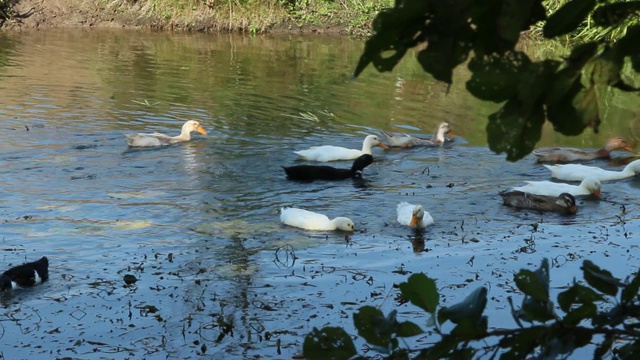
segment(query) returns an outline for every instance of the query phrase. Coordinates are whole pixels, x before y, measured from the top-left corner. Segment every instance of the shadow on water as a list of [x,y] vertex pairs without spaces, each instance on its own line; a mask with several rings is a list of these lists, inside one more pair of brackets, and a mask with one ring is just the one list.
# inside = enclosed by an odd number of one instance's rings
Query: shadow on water
[[[51,261],[50,282],[1,300],[0,355],[10,358],[65,357],[90,358],[185,358],[201,355],[213,358],[288,358],[301,351],[303,338],[313,327],[340,326],[355,334],[350,316],[360,305],[376,305],[386,312],[397,305],[401,317],[425,316],[409,305],[397,303],[395,286],[417,271],[437,279],[445,303],[456,302],[480,284],[491,288],[490,314],[506,310],[506,296],[514,295],[513,272],[550,257],[554,289],[571,282],[583,259],[589,258],[621,277],[636,266],[638,202],[638,179],[603,184],[602,200],[578,199],[578,215],[570,217],[504,208],[498,192],[531,180],[548,180],[547,170],[529,158],[512,165],[488,150],[484,139],[485,117],[493,109],[467,96],[461,81],[448,94],[424,75],[419,65],[406,61],[392,75],[366,71],[358,81],[348,81],[361,50],[362,42],[345,38],[160,34],[77,30],[0,35],[1,72],[6,75],[0,84],[0,155],[4,168],[0,171],[1,259],[5,267],[45,255]],[[441,149],[374,150],[375,162],[366,168],[362,180],[302,183],[287,181],[281,165],[303,164],[292,151],[326,143],[360,149],[365,135],[397,130],[428,137],[439,122],[448,121],[459,138]],[[278,210],[284,206],[298,206],[328,215],[352,217],[358,230],[353,233],[304,231],[279,224]],[[186,118],[202,121],[210,136],[194,135],[194,141],[155,149],[127,149],[123,133],[156,131],[174,135]],[[612,108],[598,138],[592,134],[561,140],[547,128],[543,145],[601,146],[603,136],[633,133]],[[396,223],[396,205],[403,200],[424,205],[436,222],[420,233]],[[507,317],[491,317],[493,326],[514,326]],[[129,273],[138,281],[128,285],[122,280]],[[349,167],[352,162],[335,162],[335,167]]]

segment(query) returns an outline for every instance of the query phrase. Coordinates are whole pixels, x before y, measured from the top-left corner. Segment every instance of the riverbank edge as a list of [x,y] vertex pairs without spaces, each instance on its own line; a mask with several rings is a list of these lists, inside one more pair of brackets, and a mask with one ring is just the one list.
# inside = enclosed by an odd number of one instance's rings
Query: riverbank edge
[[18,30],[87,27],[141,29],[164,31],[203,32],[290,33],[315,33],[366,36],[371,33],[371,23],[377,13],[387,5],[390,5],[390,1],[380,0],[368,8],[349,9],[326,5],[322,2],[310,2],[304,7],[283,6],[267,1],[251,6],[236,6],[232,1],[213,6],[213,1],[199,1],[188,7],[177,7],[168,2],[156,2],[140,0],[100,0],[92,3],[80,0],[0,0],[0,30]]

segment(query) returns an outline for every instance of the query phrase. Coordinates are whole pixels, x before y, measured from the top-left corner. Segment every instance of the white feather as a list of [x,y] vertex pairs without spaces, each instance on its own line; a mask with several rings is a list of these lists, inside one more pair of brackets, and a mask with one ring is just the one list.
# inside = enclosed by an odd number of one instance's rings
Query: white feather
[[344,217],[338,217],[331,220],[325,215],[298,208],[282,208],[281,211],[280,218],[281,222],[287,225],[308,230],[317,230],[321,231],[336,230],[353,231],[355,230],[355,226],[352,220]]
[[397,220],[400,224],[410,226],[414,216],[417,218],[415,226],[417,228],[424,228],[430,225],[434,224],[434,220],[429,212],[425,211],[421,205],[410,204],[406,202],[402,202],[397,205]]
[[578,185],[573,185],[564,183],[560,183],[548,181],[526,181],[526,185],[519,187],[513,187],[512,190],[538,195],[552,196],[556,197],[563,193],[568,193],[574,196],[583,195],[592,195],[599,196],[600,192],[601,184],[599,180],[592,178],[587,178]]
[[355,159],[362,155],[367,154],[371,155],[373,146],[380,146],[386,149],[386,145],[382,144],[376,135],[369,135],[363,140],[363,145],[361,150],[345,148],[331,145],[315,146],[305,150],[295,151],[295,153],[305,160],[308,160],[324,162],[342,160],[348,160]]
[[551,176],[558,179],[570,181],[581,181],[587,178],[594,178],[603,181],[618,180],[634,176],[640,172],[640,160],[635,160],[627,165],[622,171],[613,171],[591,166],[587,166],[580,164],[548,165],[543,165],[551,171]]

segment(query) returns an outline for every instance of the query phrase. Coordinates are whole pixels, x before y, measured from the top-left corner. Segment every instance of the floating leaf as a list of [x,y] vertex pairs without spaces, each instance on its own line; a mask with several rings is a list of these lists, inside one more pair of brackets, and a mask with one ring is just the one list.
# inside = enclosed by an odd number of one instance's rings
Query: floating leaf
[[609,271],[600,268],[587,259],[583,263],[582,267],[584,278],[590,286],[605,294],[613,296],[617,294],[620,283],[617,279],[615,279]]
[[123,276],[123,280],[125,283],[125,284],[129,285],[133,284],[137,282],[137,278],[133,275],[129,274],[127,274]]
[[564,4],[564,5],[549,17],[543,28],[544,37],[551,38],[569,33],[577,29],[577,28],[586,18],[595,6],[597,0],[572,0]]
[[407,282],[403,282],[399,286],[402,296],[409,300],[412,304],[417,306],[432,314],[434,314],[439,303],[439,294],[436,287],[435,281],[429,278],[424,273],[417,273],[410,276]]
[[342,328],[336,327],[326,327],[319,330],[315,328],[306,336],[303,345],[303,350],[304,358],[308,360],[322,360],[326,359],[341,360],[347,360],[358,354],[351,338]]

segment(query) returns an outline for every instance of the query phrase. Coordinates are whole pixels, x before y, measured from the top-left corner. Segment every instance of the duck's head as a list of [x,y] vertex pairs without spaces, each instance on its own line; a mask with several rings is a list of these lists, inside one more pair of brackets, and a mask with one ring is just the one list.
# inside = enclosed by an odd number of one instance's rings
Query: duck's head
[[564,209],[566,213],[570,214],[574,214],[577,212],[576,201],[574,196],[568,193],[561,193],[556,201],[556,204],[560,206]]
[[335,224],[337,229],[340,230],[347,231],[351,231],[351,232],[356,230],[354,222],[350,219],[345,217],[336,217],[333,221]]
[[207,135],[207,132],[199,122],[194,120],[189,120],[184,123],[182,127],[182,133],[186,133],[184,134],[190,133],[196,131],[200,133],[200,134]]
[[354,160],[351,170],[354,174],[358,172],[358,171],[362,172],[362,170],[372,163],[373,163],[374,159],[372,155],[368,154],[363,154]]
[[416,205],[418,206],[415,206],[412,212],[412,217],[409,226],[414,227],[416,227],[419,221],[423,219],[425,214],[423,207],[420,205]]
[[619,137],[613,137],[608,140],[605,146],[606,151],[610,151],[619,150],[617,149],[625,150],[630,152],[634,152],[634,150],[623,138]]
[[625,167],[624,170],[626,172],[630,171],[631,172],[635,175],[636,175],[640,174],[640,160],[634,160]]
[[435,138],[435,140],[443,142],[446,140],[446,137],[452,137],[453,135],[452,131],[449,124],[447,122],[443,122],[441,123],[440,123],[436,131]]
[[369,147],[378,146],[383,148],[384,149],[388,149],[387,145],[383,143],[377,135],[367,135],[369,136],[365,137],[364,143],[365,147]]
[[597,197],[599,197],[601,193],[601,184],[600,180],[593,178],[587,178],[582,181],[581,185],[582,185],[592,194]]

